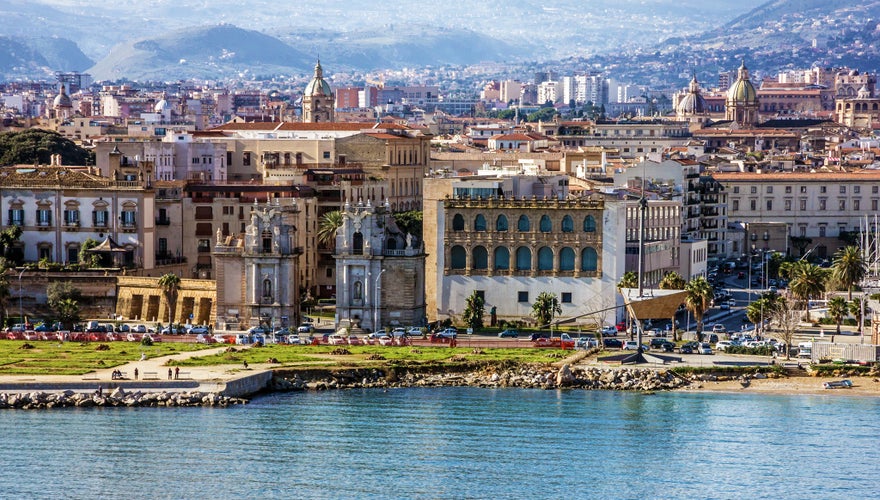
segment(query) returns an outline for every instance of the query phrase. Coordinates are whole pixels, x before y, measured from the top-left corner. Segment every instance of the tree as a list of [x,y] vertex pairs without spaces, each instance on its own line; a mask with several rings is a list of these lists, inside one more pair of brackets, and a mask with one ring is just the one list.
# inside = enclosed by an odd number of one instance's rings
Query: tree
[[166,306],[169,313],[169,323],[173,324],[175,318],[175,314],[177,293],[181,280],[175,273],[167,273],[160,277],[158,281],[158,285],[162,289],[166,302]]
[[749,304],[746,309],[746,318],[755,325],[760,325],[763,329],[763,321],[771,318],[779,304],[780,296],[773,292],[767,292],[762,295],[756,300]]
[[485,302],[482,296],[477,291],[473,291],[471,295],[466,299],[465,308],[462,315],[462,319],[469,328],[477,329],[483,327],[483,318],[485,310]]
[[82,244],[79,251],[79,256],[78,256],[80,265],[87,268],[94,268],[99,266],[101,262],[101,256],[96,253],[87,251],[98,246],[99,242],[89,237]]
[[618,291],[624,288],[638,288],[638,277],[636,273],[632,271],[629,271],[624,274],[620,280],[617,285]]
[[71,299],[78,303],[82,300],[82,292],[74,286],[72,282],[66,281],[56,281],[49,284],[46,291],[47,295],[47,303],[51,309],[56,309],[59,303],[64,300]]
[[80,310],[78,302],[76,300],[69,298],[59,300],[53,307],[54,312],[65,329],[72,329],[74,323],[78,322],[80,318],[79,315]]
[[848,294],[847,300],[852,302],[852,293],[853,287],[864,279],[867,271],[867,265],[860,249],[855,246],[848,246],[841,249],[836,253],[833,261],[831,274],[834,281],[847,289]]
[[793,296],[797,299],[803,302],[805,312],[806,320],[809,321],[809,300],[823,292],[826,286],[826,278],[827,274],[825,270],[814,264],[801,260],[792,264],[789,270],[790,279],[789,288]]
[[864,322],[864,314],[863,307],[864,295],[855,300],[849,303],[849,314],[855,317],[857,321],[858,328],[858,332],[861,336],[863,330]]
[[[663,277],[658,285],[660,289],[669,290],[683,290],[687,285],[687,283],[681,275],[676,272],[669,272]],[[676,314],[674,311],[670,322],[673,338],[673,342],[677,341]]]
[[841,331],[841,323],[844,317],[847,315],[848,311],[847,301],[842,297],[837,296],[828,301],[828,315],[835,321],[836,327],[836,333],[839,335]]
[[2,257],[7,261],[15,261],[16,264],[20,264],[24,257],[13,251],[23,232],[21,226],[16,225],[12,225],[1,231],[0,232],[0,248],[2,248]]
[[24,164],[33,165],[34,163],[49,164],[53,154],[60,154],[64,164],[71,165],[95,165],[94,152],[80,147],[56,132],[40,129],[33,128],[17,132],[8,132],[0,134],[0,165],[9,165]]
[[693,313],[697,323],[697,336],[698,340],[702,341],[703,317],[705,311],[709,309],[711,302],[714,297],[713,287],[704,276],[699,276],[689,281],[685,289],[687,293],[685,300],[685,307]]
[[796,308],[795,302],[786,297],[779,297],[776,302],[772,315],[771,320],[778,328],[780,339],[785,344],[786,359],[790,359],[790,353],[794,335],[800,323],[799,314]]
[[10,296],[10,285],[7,273],[8,268],[6,259],[1,257],[0,258],[0,327],[6,324],[7,307]]
[[326,213],[321,217],[317,234],[318,243],[328,247],[334,247],[337,229],[342,226],[342,213],[339,211],[332,211]]
[[532,316],[541,327],[543,327],[551,324],[555,314],[561,314],[562,310],[558,299],[555,294],[548,292],[543,292],[536,297],[532,307]]
[[412,211],[398,212],[393,215],[394,220],[396,225],[404,234],[409,233],[419,240],[422,240],[423,228],[423,212],[414,210]]

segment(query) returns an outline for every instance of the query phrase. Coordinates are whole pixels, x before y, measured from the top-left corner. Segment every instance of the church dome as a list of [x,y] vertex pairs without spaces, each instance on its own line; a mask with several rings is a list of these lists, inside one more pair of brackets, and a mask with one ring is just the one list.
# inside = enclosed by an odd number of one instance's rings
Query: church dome
[[748,70],[743,62],[738,71],[738,78],[731,86],[727,94],[727,102],[729,107],[732,104],[757,104],[757,95],[756,90],[749,78]]
[[323,73],[320,61],[317,61],[315,68],[315,72],[313,78],[306,87],[304,91],[304,95],[313,96],[319,95],[332,96],[332,91],[329,84],[323,79]]
[[154,110],[155,113],[163,113],[171,109],[170,103],[164,98],[155,103]]
[[63,83],[60,87],[60,92],[55,98],[53,104],[54,108],[67,108],[72,107],[72,103],[70,98],[66,92]]
[[692,78],[688,92],[681,100],[678,104],[676,111],[679,116],[698,115],[706,113],[708,109],[705,98],[701,94],[699,86],[695,74]]

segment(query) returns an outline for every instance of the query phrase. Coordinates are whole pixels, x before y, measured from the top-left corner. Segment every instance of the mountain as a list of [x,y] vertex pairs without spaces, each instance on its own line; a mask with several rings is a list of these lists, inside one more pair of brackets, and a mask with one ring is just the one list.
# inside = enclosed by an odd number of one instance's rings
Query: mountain
[[93,61],[83,54],[74,42],[62,38],[26,37],[16,37],[0,36],[0,72],[3,72],[7,79],[16,78],[28,78],[34,75],[39,75],[44,78],[52,74],[56,71],[82,71],[92,65]]
[[246,30],[230,25],[221,25],[181,29],[159,36],[120,44],[113,48],[110,54],[88,70],[95,80],[113,80],[124,78],[135,80],[171,80],[191,78],[218,79],[238,77],[248,73],[267,74],[311,72],[314,65],[314,57],[307,55],[275,38],[255,31]]

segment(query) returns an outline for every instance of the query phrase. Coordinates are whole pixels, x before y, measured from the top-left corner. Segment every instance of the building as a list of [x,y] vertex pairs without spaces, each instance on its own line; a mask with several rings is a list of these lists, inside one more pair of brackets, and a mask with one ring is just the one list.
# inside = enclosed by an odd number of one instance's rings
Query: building
[[837,122],[851,128],[866,132],[870,132],[874,130],[880,129],[880,97],[873,97],[867,87],[863,86],[855,97],[849,96],[836,98],[835,107],[835,114]]
[[304,90],[302,101],[302,121],[306,123],[325,123],[334,121],[335,106],[333,93],[329,85],[323,77],[323,71],[319,60],[314,68],[314,76]]
[[424,325],[426,320],[425,312],[424,273],[426,255],[422,243],[410,234],[404,234],[395,223],[388,205],[376,207],[368,202],[353,203],[346,202],[341,212],[342,224],[337,230],[334,259],[336,264],[336,303],[337,327],[352,328],[366,328],[376,332],[387,326]]
[[425,181],[424,229],[426,252],[435,256],[426,263],[426,302],[428,321],[455,319],[465,306],[465,300],[474,292],[483,297],[488,311],[494,308],[498,320],[531,322],[531,308],[536,297],[543,292],[555,294],[561,303],[562,313],[559,317],[594,324],[613,324],[621,301],[615,285],[624,272],[625,218],[623,206],[613,202],[610,209],[600,197],[571,201],[567,196],[567,185],[563,176],[544,174],[539,175],[483,175],[459,178],[432,178]]
[[758,123],[759,119],[759,103],[756,90],[749,77],[749,72],[743,61],[738,71],[737,78],[735,82],[731,85],[727,93],[725,120],[731,121],[742,127],[750,127]]

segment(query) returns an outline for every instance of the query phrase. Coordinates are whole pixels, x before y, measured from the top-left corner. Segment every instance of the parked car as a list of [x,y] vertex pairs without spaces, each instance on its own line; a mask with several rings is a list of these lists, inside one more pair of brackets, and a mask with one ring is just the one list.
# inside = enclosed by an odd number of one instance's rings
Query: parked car
[[715,346],[715,350],[720,351],[726,351],[727,348],[732,346],[734,345],[732,341],[718,341]]
[[598,343],[597,339],[592,335],[581,335],[575,342],[575,347],[589,349],[587,348],[597,347]]
[[607,325],[602,327],[601,332],[603,336],[615,336],[617,333],[617,329],[613,326]]
[[615,326],[615,327],[618,332],[622,332],[626,330],[626,326],[625,322],[618,322]]
[[695,352],[699,345],[697,342],[688,342],[684,344],[679,347],[679,352],[683,354],[691,354]]
[[298,345],[302,343],[302,341],[299,335],[293,334],[287,336],[286,343],[294,345]]
[[407,335],[407,330],[403,327],[395,327],[391,332],[391,336],[394,337],[402,337]]
[[344,345],[348,344],[348,339],[346,336],[335,334],[328,336],[328,343],[332,345]]
[[458,333],[456,328],[454,327],[448,327],[443,330],[442,331],[437,333],[437,337],[444,338],[456,338]]
[[297,328],[297,333],[305,334],[309,334],[315,331],[315,328],[313,324],[309,322],[302,322]]
[[188,333],[192,335],[208,334],[208,328],[209,327],[200,325],[198,326],[193,326],[193,327],[189,329]]
[[518,338],[518,331],[514,329],[506,329],[498,333],[498,337],[501,338]]
[[725,333],[726,331],[726,327],[722,324],[718,323],[720,324],[717,324],[713,325],[712,330],[713,333]]
[[[623,345],[622,349],[625,350],[637,350],[638,348],[638,343],[632,340],[628,340],[623,343]],[[650,350],[650,347],[646,345],[642,344],[642,351],[646,351]]]
[[623,347],[623,343],[620,339],[614,338],[606,338],[603,340],[605,348],[621,348]]
[[417,327],[411,327],[406,331],[407,335],[412,336],[422,336],[424,333],[421,328]]
[[211,344],[216,343],[216,342],[215,338],[209,335],[205,334],[198,334],[196,337],[196,342],[198,343],[207,344]]
[[698,354],[709,355],[713,354],[713,352],[709,343],[707,342],[703,342],[698,345],[698,346],[695,352]]

